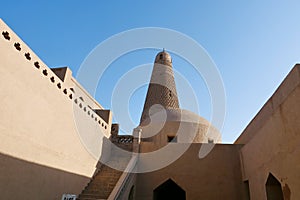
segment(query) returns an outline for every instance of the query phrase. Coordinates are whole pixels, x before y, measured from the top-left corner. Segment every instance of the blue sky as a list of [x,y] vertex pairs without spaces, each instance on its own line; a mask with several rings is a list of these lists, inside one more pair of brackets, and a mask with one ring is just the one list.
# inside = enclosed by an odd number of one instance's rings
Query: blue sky
[[[49,67],[70,66],[75,77],[81,64],[87,55],[101,42],[113,35],[133,28],[152,27],[161,27],[175,30],[187,35],[195,40],[205,48],[217,66],[222,77],[226,91],[226,118],[222,133],[224,142],[233,142],[276,89],[293,66],[300,60],[300,1],[197,1],[118,1],[113,2],[97,1],[28,1],[5,1],[1,3],[0,16],[35,52]],[[148,63],[152,63],[158,50],[148,50],[133,52],[121,57],[113,63],[105,78],[99,82],[99,90],[96,94],[96,98],[106,109],[111,107],[110,98],[114,83],[125,73],[136,66]],[[210,98],[204,82],[201,78],[191,76],[193,72],[185,61],[176,55],[172,55],[174,69],[178,71],[188,79],[196,92],[197,97],[200,101],[200,109],[199,114],[209,119],[211,114]],[[130,98],[129,109],[132,119],[138,123],[146,92],[147,87],[143,86]],[[188,109],[188,103],[186,98],[180,97],[181,106]],[[120,97],[120,104],[125,104]]]

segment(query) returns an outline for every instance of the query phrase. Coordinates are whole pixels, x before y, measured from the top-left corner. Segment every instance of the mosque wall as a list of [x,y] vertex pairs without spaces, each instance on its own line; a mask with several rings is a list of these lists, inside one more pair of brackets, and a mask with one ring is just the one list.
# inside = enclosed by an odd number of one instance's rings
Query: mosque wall
[[[0,184],[1,198],[6,199],[60,199],[63,191],[72,193],[79,194],[93,174],[100,157],[105,160],[102,151],[102,139],[109,137],[111,125],[111,112],[103,109],[76,81],[72,76],[71,70],[67,68],[52,70],[32,52],[32,50],[0,19],[0,96],[0,173]],[[109,151],[105,155],[109,156]]]
[[[110,154],[110,147],[104,148],[104,143],[110,135],[112,119],[112,113],[105,109],[88,94],[72,75],[72,71],[67,67],[51,69],[1,20],[0,21],[0,145],[0,183],[1,199],[59,199],[64,192],[79,194],[92,177],[100,158],[105,162]],[[165,167],[149,172],[135,175],[136,184],[134,188],[136,199],[152,199],[154,190],[169,179],[173,181],[186,192],[187,199],[249,199],[249,193],[251,199],[267,199],[266,184],[271,174],[280,184],[285,199],[300,199],[300,174],[299,148],[300,138],[300,114],[299,110],[300,94],[300,65],[296,65],[286,78],[233,145],[192,143],[190,147],[176,161]],[[141,151],[146,152],[166,146],[180,147],[187,144],[184,137],[178,137],[178,142],[168,142],[168,136],[176,137],[175,133],[178,128],[178,122],[169,122],[169,129],[158,136],[158,144],[141,141]],[[203,158],[199,158],[199,151],[202,145],[214,145],[212,151]],[[152,160],[140,157],[139,167],[149,167],[160,157],[155,156]],[[194,142],[209,142],[210,138],[203,135],[198,135]],[[189,130],[197,129],[196,124],[190,124]],[[145,136],[148,132],[144,127]],[[160,161],[167,161],[166,157]]]
[[275,177],[280,184],[285,200],[300,198],[300,193],[299,189],[300,185],[300,163],[299,159],[300,149],[299,142],[300,144],[300,112],[299,108],[300,96],[300,66],[298,63],[288,75],[276,91],[259,112],[247,127],[235,143],[238,144],[245,144],[241,151],[241,158],[243,165],[243,179],[249,181],[251,199],[267,199],[266,184],[270,174]]
[[[139,174],[137,176],[136,189],[136,199],[153,200],[153,191],[162,184],[169,179],[173,181],[186,192],[186,199],[230,199],[234,200],[247,199],[247,189],[245,185],[242,181],[242,177],[240,165],[239,151],[243,145],[236,145],[216,144],[208,155],[203,158],[199,158],[198,154],[202,145],[212,145],[210,144],[206,144],[192,143],[185,153],[174,162],[164,168],[151,172]],[[141,168],[151,165],[156,161],[155,158],[163,156],[158,151],[156,156],[151,159],[140,157],[139,166]],[[169,145],[177,146],[176,149],[180,148],[180,146],[185,144],[176,143],[178,144],[171,144]],[[167,160],[167,157],[159,159],[162,160]]]

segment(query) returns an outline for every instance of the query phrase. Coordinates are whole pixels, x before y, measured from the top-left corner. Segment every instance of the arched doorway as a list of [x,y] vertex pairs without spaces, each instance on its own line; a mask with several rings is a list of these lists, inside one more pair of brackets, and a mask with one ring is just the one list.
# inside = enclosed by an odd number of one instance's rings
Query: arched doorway
[[280,182],[270,173],[269,174],[268,178],[266,182],[266,186],[267,200],[284,200],[283,195],[283,194]]
[[154,188],[153,195],[153,199],[156,200],[163,200],[167,199],[178,200],[185,200],[186,198],[186,194],[184,190],[172,180],[170,179],[169,179],[163,183],[155,189]]

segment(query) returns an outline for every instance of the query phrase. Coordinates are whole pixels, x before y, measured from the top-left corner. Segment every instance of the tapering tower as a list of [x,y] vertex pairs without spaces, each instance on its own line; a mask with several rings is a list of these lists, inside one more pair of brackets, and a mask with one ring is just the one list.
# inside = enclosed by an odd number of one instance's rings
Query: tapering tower
[[[175,108],[173,109],[179,108],[179,103],[174,79],[174,75],[172,65],[172,59],[169,53],[164,50],[162,52],[158,53],[155,59],[154,65],[150,82],[148,89],[146,98],[140,122],[140,125],[147,124],[149,116],[149,109],[154,105],[159,105],[166,109],[171,108]],[[153,108],[152,111],[153,113]]]
[[212,126],[207,120],[190,111],[179,108],[179,103],[176,88],[172,66],[172,60],[170,55],[164,49],[162,52],[158,53],[155,59],[153,70],[147,93],[139,127],[142,136],[140,150],[142,152],[151,152],[159,149],[171,142],[174,143],[196,143],[221,142],[220,132]]

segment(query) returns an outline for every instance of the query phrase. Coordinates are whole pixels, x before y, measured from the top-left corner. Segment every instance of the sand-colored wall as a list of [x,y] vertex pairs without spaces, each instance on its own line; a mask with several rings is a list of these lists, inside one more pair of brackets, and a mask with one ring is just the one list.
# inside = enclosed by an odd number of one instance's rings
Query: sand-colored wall
[[221,136],[219,131],[205,119],[194,113],[193,112],[181,109],[163,109],[150,116],[150,117],[147,121],[150,123],[146,124],[140,125],[142,140],[141,138],[140,152],[149,152],[154,151],[160,149],[165,146],[170,142],[177,143],[221,143]]
[[235,143],[246,144],[241,150],[241,157],[243,164],[243,180],[249,180],[251,199],[258,199],[262,200],[267,199],[265,186],[269,173],[273,174],[281,184],[285,198],[285,200],[295,199],[300,199],[300,162],[299,158],[300,152],[300,111],[299,107],[300,99],[300,65],[296,65],[272,96],[257,115],[248,126]]
[[4,172],[8,175],[4,177],[2,173],[0,177],[1,199],[10,200],[22,199],[26,200],[43,199],[60,200],[64,193],[74,194],[75,191],[81,191],[86,184],[89,180],[89,177],[79,175],[41,165],[11,157],[6,155],[0,154],[0,169],[1,173]]
[[174,143],[208,143],[209,139],[212,139],[214,143],[220,142],[220,136],[219,131],[209,124],[208,122],[204,123],[200,123],[173,121],[160,122],[162,123],[155,122],[150,124],[146,127],[141,127],[142,133],[143,138],[140,147],[140,152],[151,152],[160,149],[168,144],[168,137],[172,136],[176,138],[175,139]]
[[[232,145],[216,144],[213,149],[205,158],[201,159],[198,156],[201,145],[209,145],[207,144],[199,144],[193,143],[190,147],[178,160],[166,167],[153,172],[145,173],[137,175],[136,190],[136,199],[151,200],[153,199],[153,190],[164,182],[170,178],[186,192],[186,199],[192,200],[205,199],[215,200],[224,199],[238,200],[242,199],[246,199],[246,192],[242,178],[240,165],[239,152],[242,145]],[[145,160],[141,157],[139,161],[140,168],[141,166],[149,164],[146,162],[154,162],[149,160]],[[183,145],[178,143],[176,144],[169,144],[174,146]]]
[[[64,188],[66,183],[72,185],[75,180],[71,178],[67,180],[62,178],[52,179],[49,183],[49,176],[45,176],[42,170],[32,171],[35,175],[34,179],[26,174],[15,174],[11,169],[18,171],[18,167],[23,168],[21,161],[25,163],[32,163],[43,168],[48,168],[81,177],[92,177],[98,160],[102,153],[102,142],[104,136],[108,137],[111,125],[111,119],[108,124],[96,114],[92,109],[103,109],[89,96],[84,94],[86,93],[74,79],[71,72],[68,68],[64,82],[60,80],[50,68],[34,54],[32,50],[9,28],[4,22],[0,20],[0,106],[0,153],[6,156],[18,159],[19,165],[13,164],[12,168],[1,167],[0,176],[1,181],[8,182],[0,187],[1,194],[1,198],[6,199],[10,199],[9,195],[15,193],[19,194],[18,198],[13,199],[35,199],[29,195],[39,193],[42,199],[55,199],[60,192],[56,193],[51,185],[55,183],[57,187]],[[45,197],[39,192],[40,187],[31,187],[31,186],[43,181],[50,191],[44,191]],[[73,187],[73,190],[65,191],[73,193],[80,193],[82,188],[83,182],[78,180],[79,187]],[[22,187],[26,192],[30,186],[32,193],[22,193],[16,192],[18,187]],[[5,166],[6,159],[1,159],[0,166]],[[10,39],[3,37],[7,31]],[[29,180],[33,184],[21,184]],[[20,43],[19,50],[15,47],[16,43]],[[83,97],[84,101],[80,100],[77,94]],[[16,179],[11,178],[12,174]],[[75,90],[75,94],[71,89]],[[12,185],[16,187],[9,187]]]

